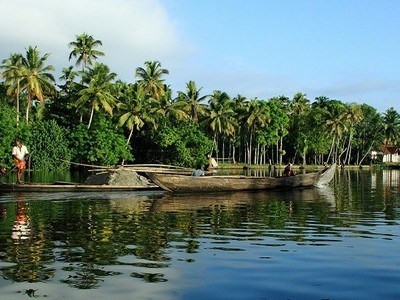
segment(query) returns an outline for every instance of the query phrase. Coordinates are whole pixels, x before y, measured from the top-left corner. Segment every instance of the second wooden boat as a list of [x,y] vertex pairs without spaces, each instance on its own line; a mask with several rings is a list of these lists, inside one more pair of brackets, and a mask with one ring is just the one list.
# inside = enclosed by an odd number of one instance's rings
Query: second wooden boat
[[150,172],[146,173],[149,178],[157,185],[163,189],[172,192],[184,193],[191,192],[212,192],[233,191],[256,190],[260,190],[284,188],[288,188],[307,187],[325,184],[329,182],[333,179],[336,168],[336,163],[329,167],[317,172],[301,174],[285,177],[261,177],[238,175],[216,175],[196,176]]

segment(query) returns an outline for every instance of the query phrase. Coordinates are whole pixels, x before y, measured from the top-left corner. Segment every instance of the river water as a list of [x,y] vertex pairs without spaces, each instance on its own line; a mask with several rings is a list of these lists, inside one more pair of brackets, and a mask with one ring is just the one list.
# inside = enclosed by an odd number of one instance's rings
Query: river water
[[189,195],[174,196],[160,191],[104,194],[96,193],[0,193],[0,296],[1,300],[34,298],[55,299],[195,299],[400,299],[400,215],[400,170],[339,170],[329,187],[283,191]]

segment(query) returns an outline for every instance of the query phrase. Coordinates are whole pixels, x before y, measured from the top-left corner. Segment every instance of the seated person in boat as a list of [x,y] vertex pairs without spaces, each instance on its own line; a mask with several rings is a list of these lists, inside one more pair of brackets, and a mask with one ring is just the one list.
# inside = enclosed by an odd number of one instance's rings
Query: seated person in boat
[[205,173],[202,168],[201,164],[198,164],[196,169],[193,170],[191,174],[191,176],[204,176],[205,174]]
[[191,176],[204,176],[205,174],[206,173],[202,170],[200,169],[196,169],[192,171]]
[[293,164],[289,162],[285,167],[282,175],[285,177],[291,176],[295,176],[296,174],[296,173],[293,169]]
[[214,158],[209,154],[208,157],[209,162],[208,167],[207,169],[211,169],[219,167],[218,166],[218,164]]

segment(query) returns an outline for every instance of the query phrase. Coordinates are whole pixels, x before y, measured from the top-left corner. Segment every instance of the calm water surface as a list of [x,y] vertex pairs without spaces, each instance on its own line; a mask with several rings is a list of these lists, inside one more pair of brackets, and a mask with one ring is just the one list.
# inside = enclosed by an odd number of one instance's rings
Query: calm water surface
[[29,194],[17,193],[0,194],[0,299],[44,298],[49,299],[150,299],[400,299],[400,241],[399,237],[400,171],[370,170],[354,171],[342,170],[337,173],[333,184],[329,188],[319,189],[315,188],[292,191],[173,196],[160,191],[110,194],[88,193]]

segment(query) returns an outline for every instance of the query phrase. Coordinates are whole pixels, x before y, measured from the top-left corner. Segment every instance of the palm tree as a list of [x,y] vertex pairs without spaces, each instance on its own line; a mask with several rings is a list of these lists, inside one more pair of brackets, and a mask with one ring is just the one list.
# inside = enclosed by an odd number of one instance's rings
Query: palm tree
[[159,61],[147,61],[143,64],[145,64],[145,68],[139,67],[136,69],[135,76],[139,78],[138,83],[143,86],[145,92],[154,98],[154,99],[159,100],[163,96],[165,92],[164,87],[164,79],[162,78],[165,74],[169,74],[169,71],[167,69],[163,69]]
[[309,105],[310,101],[306,98],[306,94],[298,93],[296,93],[293,98],[293,101],[290,106],[291,113],[294,117],[301,116],[309,107]]
[[384,126],[385,140],[385,144],[388,145],[394,145],[398,143],[400,134],[400,116],[398,112],[392,107],[391,107],[384,113],[383,120]]
[[183,101],[179,100],[179,97],[172,99],[172,91],[170,87],[166,85],[164,85],[164,95],[159,99],[158,103],[159,109],[158,113],[169,117],[176,120],[189,120],[190,116],[185,112],[186,103]]
[[5,84],[7,87],[7,95],[11,95],[15,94],[16,100],[16,109],[17,113],[16,118],[16,122],[17,128],[19,125],[20,95],[21,90],[20,88],[20,84],[22,76],[22,54],[12,53],[9,58],[2,61],[3,65],[0,66],[0,69],[4,70],[1,75],[5,78]]
[[90,118],[88,124],[88,130],[90,127],[93,119],[94,111],[98,111],[102,107],[108,114],[113,115],[113,107],[115,104],[116,100],[112,92],[112,85],[111,81],[115,79],[116,75],[115,73],[111,73],[107,65],[96,63],[94,68],[89,70],[83,74],[83,81],[88,83],[88,86],[84,88],[79,92],[80,97],[75,103],[79,110],[85,107],[90,104],[91,110]]
[[304,134],[304,127],[306,120],[307,113],[310,108],[310,101],[306,98],[306,94],[296,93],[291,101],[288,106],[289,110],[290,124],[290,134],[288,137],[289,149],[293,149],[291,155],[294,161],[299,153],[302,156],[304,165],[306,160],[305,155],[309,146],[306,138]]
[[186,92],[178,92],[178,97],[179,101],[183,101],[186,105],[183,109],[191,118],[194,122],[198,122],[199,115],[204,115],[206,112],[206,105],[202,102],[207,99],[208,95],[200,96],[200,92],[202,88],[197,89],[196,85],[194,81],[189,81],[186,85]]
[[78,72],[74,71],[73,66],[69,66],[68,68],[63,68],[62,71],[62,76],[59,77],[59,79],[65,81],[65,83],[64,85],[60,85],[58,86],[64,89],[67,90],[73,85],[75,77],[78,75]]
[[351,155],[352,143],[356,125],[363,120],[363,113],[361,105],[355,104],[353,102],[353,104],[348,105],[345,113],[345,117],[347,121],[348,125],[349,138],[348,139],[348,146],[346,150],[346,153],[344,161],[345,164],[350,164]]
[[122,97],[124,102],[120,102],[117,106],[122,114],[119,119],[119,126],[126,126],[130,130],[129,135],[127,141],[127,145],[129,144],[135,128],[138,132],[146,123],[153,125],[156,129],[156,125],[153,111],[151,107],[151,101],[147,101],[149,100],[143,86],[135,84],[136,85],[130,85]]
[[[227,136],[232,136],[235,131],[235,125],[236,119],[234,118],[235,114],[234,109],[233,111],[232,101],[229,97],[225,92],[218,91],[214,91],[209,101],[209,111],[202,123],[203,126],[211,131],[213,136],[213,143],[216,150],[218,146],[217,139],[218,135]],[[209,154],[212,154],[213,150],[212,148]],[[222,151],[223,156],[225,151]]]
[[102,51],[94,49],[98,46],[102,46],[102,42],[93,38],[94,37],[85,33],[80,34],[76,36],[76,41],[69,42],[68,46],[73,49],[68,57],[71,61],[72,57],[77,58],[76,66],[82,65],[82,72],[86,68],[93,65],[94,61],[99,57],[105,55]]
[[257,128],[261,128],[265,126],[270,122],[270,118],[268,106],[261,104],[261,102],[255,98],[248,103],[248,107],[246,121],[246,125],[249,135],[248,146],[247,157],[248,163],[252,163],[252,152],[253,140],[255,136]]
[[46,95],[52,95],[56,93],[54,76],[49,71],[54,71],[54,67],[51,65],[45,65],[49,55],[47,52],[42,57],[36,47],[29,46],[27,50],[26,57],[22,57],[22,75],[20,83],[21,89],[26,92],[27,96],[26,115],[26,120],[28,123],[29,117],[29,111],[34,99],[38,99],[43,107],[44,105]]
[[[344,105],[340,102],[334,100],[329,103],[328,107],[329,107],[326,111],[327,115],[326,120],[326,124],[329,129],[332,136],[332,144],[328,156],[327,160],[328,162],[332,154],[333,155],[332,159],[335,163],[337,160],[337,155],[340,139],[343,133],[347,130],[346,121],[346,117]],[[333,150],[336,149],[336,151]]]

